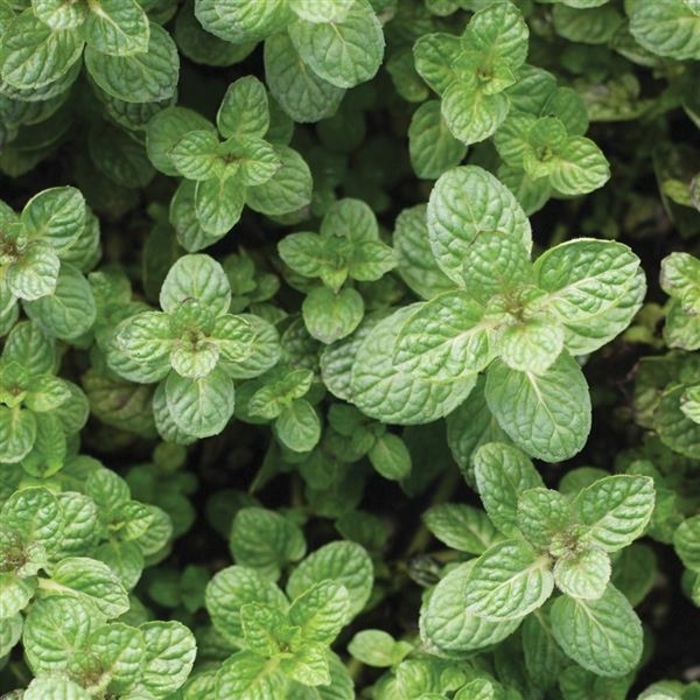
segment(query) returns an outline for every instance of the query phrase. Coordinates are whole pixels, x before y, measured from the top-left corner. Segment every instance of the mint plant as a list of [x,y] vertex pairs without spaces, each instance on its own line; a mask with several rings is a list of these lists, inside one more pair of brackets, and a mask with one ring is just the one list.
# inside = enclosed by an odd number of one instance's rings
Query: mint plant
[[0,697],[4,700],[308,700],[583,700],[693,700],[700,691],[695,672],[700,584],[700,363],[700,176],[699,5],[697,0],[188,0],[0,0]]

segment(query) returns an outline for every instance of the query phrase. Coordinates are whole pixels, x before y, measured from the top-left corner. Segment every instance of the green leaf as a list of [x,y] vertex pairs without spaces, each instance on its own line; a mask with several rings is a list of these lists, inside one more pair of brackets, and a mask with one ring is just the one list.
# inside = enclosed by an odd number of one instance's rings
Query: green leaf
[[165,312],[146,311],[124,320],[115,328],[115,339],[119,348],[133,360],[139,363],[146,363],[154,367],[168,366],[168,358],[173,348],[174,339],[169,317]]
[[590,353],[613,338],[628,325],[641,305],[646,286],[638,258],[629,248],[617,242],[588,239],[577,239],[551,248],[538,258],[534,265],[538,286],[548,292],[546,303],[567,329],[566,345],[578,354]]
[[519,495],[517,502],[517,516],[516,523],[519,530],[532,545],[541,550],[554,552],[556,556],[561,556],[561,551],[554,551],[554,544],[564,540],[564,548],[569,551],[566,545],[567,534],[573,518],[569,500],[557,491],[540,487],[524,489]]
[[477,166],[465,166],[449,170],[438,179],[430,195],[427,212],[428,230],[431,248],[439,266],[459,286],[463,285],[463,270],[464,260],[473,241],[483,232],[498,232],[521,243],[528,255],[532,247],[530,223],[512,193],[491,174]]
[[68,5],[60,0],[35,0],[31,3],[35,16],[44,23],[53,29],[63,29],[76,28],[83,24],[87,15],[88,9],[85,5],[75,4]]
[[520,625],[521,619],[491,620],[476,615],[465,606],[465,588],[475,561],[471,561],[457,565],[439,582],[421,608],[420,617],[420,625],[421,639],[445,652],[465,652],[490,646],[508,637]]
[[611,40],[622,24],[623,18],[615,8],[608,4],[598,8],[577,9],[563,5],[557,5],[553,8],[552,17],[555,30],[558,35],[570,41],[592,44],[606,44]]
[[16,17],[4,33],[2,49],[0,53],[0,77],[15,88],[36,90],[55,82],[65,75],[80,58],[83,50],[84,43],[79,33],[73,29],[61,29],[53,30],[37,18],[31,9],[27,9]]
[[54,293],[60,268],[60,262],[57,254],[50,244],[40,241],[36,241],[28,246],[19,260],[13,264],[9,266],[5,274],[5,279],[8,289],[17,297],[29,301],[35,300]]
[[498,541],[502,536],[484,512],[466,504],[444,503],[431,507],[424,513],[422,518],[425,525],[435,537],[449,546],[459,551],[477,555],[483,554],[487,549]]
[[306,327],[313,337],[327,344],[345,337],[354,331],[361,321],[364,313],[364,302],[362,296],[355,289],[347,287],[336,293],[326,287],[316,287],[309,292],[302,305],[302,313]]
[[51,338],[41,331],[37,325],[31,322],[25,321],[15,325],[5,340],[2,356],[4,362],[17,362],[26,368],[30,375],[34,375],[54,372],[56,367],[57,359],[55,344]]
[[223,177],[225,167],[220,155],[221,145],[217,136],[213,131],[206,129],[187,132],[171,146],[167,154],[177,173],[190,180],[201,181]]
[[261,41],[282,31],[291,17],[284,0],[273,0],[263,3],[251,3],[246,0],[195,0],[195,14],[204,29],[218,37],[234,44],[242,44]]
[[198,182],[195,190],[194,201],[197,220],[206,233],[212,235],[217,239],[225,234],[239,221],[245,201],[246,190],[237,179],[232,177],[223,180],[213,179]]
[[408,147],[411,158],[411,164],[417,176],[424,179],[434,179],[440,177],[445,171],[458,165],[467,153],[467,147],[453,136],[447,126],[440,110],[440,102],[436,100],[429,100],[421,105],[413,114],[408,130]]
[[253,76],[245,76],[232,83],[228,88],[223,98],[217,114],[216,121],[218,129],[222,136],[226,138],[232,137],[241,138],[263,138],[269,129],[270,121],[267,94],[264,84]]
[[295,15],[309,22],[326,22],[343,21],[354,3],[354,0],[292,0],[289,4]]
[[60,269],[55,290],[52,294],[30,301],[25,301],[23,305],[28,316],[47,334],[62,340],[74,340],[88,331],[92,326],[96,317],[96,306],[90,285],[81,272],[71,265],[63,263]]
[[465,583],[465,605],[470,612],[490,620],[512,620],[521,618],[542,606],[552,593],[554,583],[549,557],[538,553],[524,540],[508,540],[494,545],[477,559]]
[[700,571],[700,516],[692,516],[684,520],[675,531],[673,535],[673,545],[676,552],[685,566],[692,571]]
[[84,27],[84,38],[90,48],[100,52],[114,56],[124,56],[147,52],[149,48],[150,31],[148,17],[136,0],[99,0],[99,3],[89,5],[89,12]]
[[643,47],[654,54],[665,56],[678,60],[697,60],[700,56],[700,16],[697,10],[697,6],[686,0],[669,0],[664,3],[655,3],[635,2],[629,11],[630,21],[630,31],[637,42]]
[[234,408],[234,389],[232,381],[221,369],[215,369],[205,377],[194,379],[185,378],[172,371],[168,376],[165,385],[165,395],[168,408],[175,423],[180,429],[193,436],[201,438],[215,435],[223,431],[233,414]]
[[109,679],[109,686],[115,690],[133,686],[139,677],[141,672],[142,660],[146,653],[145,642],[143,636],[138,629],[119,622],[114,622],[95,629],[89,637],[88,646],[92,654],[96,655],[101,662],[103,678]]
[[289,681],[279,667],[271,665],[267,658],[245,651],[240,651],[227,659],[220,667],[216,676],[216,698],[236,698],[240,700],[274,700],[285,697]]
[[492,361],[493,353],[490,345],[491,325],[484,318],[484,307],[468,293],[456,290],[441,294],[422,304],[407,319],[400,329],[394,349],[393,362],[396,368],[431,382],[449,382],[482,370]]
[[493,62],[497,58],[503,59],[513,68],[519,67],[526,59],[528,50],[528,28],[520,11],[510,2],[496,2],[475,13],[470,22],[462,38],[462,45],[466,51],[480,54]]
[[517,448],[502,443],[495,442],[482,445],[473,456],[474,471],[478,492],[491,521],[507,537],[519,536],[518,499],[521,493],[534,488],[540,488],[544,486],[542,479],[527,455]]
[[506,94],[487,94],[473,84],[452,83],[444,92],[442,100],[442,114],[449,130],[455,138],[466,145],[477,143],[483,141],[493,135],[505,120],[510,109],[510,102]]
[[46,374],[35,377],[32,379],[28,387],[25,403],[26,407],[37,413],[41,413],[51,411],[59,407],[71,398],[71,391],[66,380]]
[[[127,593],[116,574],[105,564],[99,561],[85,557],[67,557],[51,568],[51,582],[61,593],[69,591],[97,609],[107,618],[117,617],[129,609],[129,603]],[[48,593],[53,593],[49,588]]]
[[53,595],[35,601],[26,619],[22,638],[28,662],[35,674],[43,672],[54,673],[65,670],[76,649],[83,649],[89,637],[94,610],[87,607],[74,596],[64,595]]
[[287,146],[276,144],[274,148],[279,163],[272,177],[263,184],[246,187],[245,200],[246,204],[252,209],[267,216],[279,216],[292,213],[304,208],[310,203],[312,190],[312,176],[308,166],[300,154]]
[[377,72],[382,62],[384,46],[384,38],[381,25],[370,4],[365,0],[355,0],[342,19],[325,22],[312,22],[299,18],[288,26],[288,32],[292,43],[302,59],[316,74],[329,83],[341,88],[349,88],[371,79]]
[[187,299],[193,299],[199,302],[204,306],[216,317],[220,316],[228,311],[231,300],[231,294],[229,281],[221,264],[207,254],[184,255],[172,265],[161,287],[159,298],[160,305],[166,313],[173,314]]
[[700,260],[687,253],[675,252],[665,257],[661,262],[661,269],[659,281],[662,288],[668,295],[680,301],[683,311],[693,315],[700,313]]
[[148,51],[119,56],[106,54],[87,45],[85,52],[85,65],[91,77],[100,88],[110,95],[128,103],[145,103],[171,99],[176,89],[179,72],[179,62],[177,49],[168,32],[158,25],[151,22]]
[[304,399],[296,399],[289,405],[284,407],[274,423],[274,433],[277,439],[289,449],[295,452],[309,452],[317,445],[321,437],[321,423],[316,411],[310,403]]
[[321,547],[303,560],[291,574],[287,582],[286,591],[291,599],[296,599],[317,584],[328,579],[345,587],[349,595],[349,608],[344,624],[362,611],[369,599],[373,585],[373,566],[368,554],[360,545],[350,542],[332,542]]
[[166,107],[156,114],[148,123],[146,131],[146,144],[148,156],[155,167],[166,175],[175,176],[179,174],[173,163],[170,153],[171,149],[189,132],[207,130],[216,137],[216,131],[213,125],[197,112],[180,106]]
[[4,449],[2,458],[4,462],[11,463],[19,462],[32,450],[36,437],[36,419],[32,412],[18,407],[12,408],[0,405],[0,436]]
[[564,654],[553,638],[547,607],[527,617],[523,623],[521,634],[525,664],[528,674],[537,685],[545,689],[556,685],[559,674],[568,663]]
[[552,170],[549,174],[550,183],[559,192],[566,195],[577,195],[589,193],[603,186],[610,178],[609,164],[602,152],[594,142],[584,137],[571,137],[560,150],[555,152]]
[[454,67],[456,61],[462,53],[462,48],[460,38],[451,34],[443,33],[426,33],[419,37],[414,44],[413,49],[416,70],[423,79],[436,93],[441,94],[445,92],[449,86],[459,79]]
[[655,494],[654,483],[651,477],[624,475],[616,475],[599,479],[578,493],[572,505],[580,523],[585,526],[586,530],[582,537],[593,545],[609,552],[613,552],[626,546],[642,534],[648,523],[655,505]]
[[[496,342],[501,360],[512,369],[523,372],[528,372],[538,375],[545,373],[557,359],[564,347],[565,334],[563,326],[554,318],[545,313],[538,313],[534,310],[528,319],[509,323],[499,331]],[[525,306],[525,314],[529,310]],[[535,302],[539,305],[539,299]]]
[[420,298],[429,299],[442,292],[451,291],[455,283],[443,273],[432,254],[429,243],[426,216],[426,204],[403,209],[397,218],[393,235],[393,244],[397,262],[397,270],[403,280]]
[[11,626],[14,624],[8,621],[25,609],[32,600],[37,587],[37,581],[36,577],[20,578],[13,572],[0,573],[0,620],[2,623],[4,634],[7,625]]
[[3,624],[0,630],[0,656],[6,656],[11,652],[13,648],[19,641],[21,637],[23,626],[23,618],[19,613],[9,617],[3,618]]
[[220,351],[222,360],[237,364],[244,363],[262,350],[259,344],[263,339],[263,332],[253,318],[247,318],[242,315],[234,315],[226,314],[216,319],[210,337]]
[[410,474],[412,465],[410,453],[405,443],[399,436],[387,432],[378,438],[367,454],[370,461],[375,470],[385,478],[392,480],[401,480],[407,478]]
[[229,546],[236,564],[252,568],[266,578],[277,581],[283,568],[290,562],[297,561],[303,557],[306,552],[306,544],[301,529],[288,519],[273,511],[256,507],[240,509],[234,518],[229,542]]
[[574,598],[592,600],[600,598],[604,593],[611,576],[611,563],[609,555],[600,549],[591,548],[558,558],[553,569],[554,580],[557,587],[565,594]]
[[391,358],[401,329],[412,313],[416,311],[416,305],[409,305],[401,308],[372,328],[359,345],[352,368],[349,399],[366,415],[388,423],[403,424],[426,423],[447,415],[467,397],[476,382],[476,375],[467,373],[450,383],[439,383],[410,374],[394,366]]
[[77,241],[86,226],[86,207],[84,198],[80,191],[73,187],[54,187],[42,191],[30,199],[22,210],[20,219],[23,229],[30,238],[40,238],[47,239],[55,250],[59,252],[67,250]]
[[344,90],[324,80],[306,66],[301,60],[289,36],[284,32],[269,37],[265,42],[264,57],[266,78],[269,90],[285,112],[297,122],[301,123],[314,122],[333,115],[337,109],[344,94]]
[[139,685],[146,691],[157,697],[165,697],[178,690],[186,682],[194,663],[196,652],[196,642],[193,634],[185,625],[176,621],[155,621],[142,624],[139,629],[143,635],[146,651],[142,659],[141,679]]
[[618,677],[630,672],[638,665],[643,649],[642,627],[639,619],[625,597],[609,584],[602,597],[594,600],[586,600],[562,596],[555,601],[551,610],[552,633],[557,642],[568,656],[593,673],[606,677]]
[[318,583],[307,590],[293,601],[288,612],[288,618],[290,623],[300,628],[302,638],[304,642],[318,642],[324,644],[331,644],[339,633],[350,616],[349,610],[350,606],[348,591],[343,585],[333,581],[327,580]]
[[366,665],[381,668],[397,665],[414,647],[409,642],[395,641],[393,637],[385,631],[377,629],[368,629],[356,633],[348,645],[348,652],[356,659]]
[[581,450],[589,434],[591,421],[591,407],[587,384],[579,365],[567,353],[563,353],[545,373],[540,375],[512,370],[498,360],[489,367],[485,392],[487,404],[502,428],[515,443],[534,457],[551,462],[570,458]]

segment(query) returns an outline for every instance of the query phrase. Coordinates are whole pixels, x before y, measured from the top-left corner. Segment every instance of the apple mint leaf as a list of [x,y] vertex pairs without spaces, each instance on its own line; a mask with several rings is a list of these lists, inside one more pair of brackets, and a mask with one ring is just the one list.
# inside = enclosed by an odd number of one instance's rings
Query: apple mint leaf
[[267,95],[264,84],[253,76],[247,76],[234,81],[228,88],[221,102],[216,118],[216,123],[220,134],[225,138],[236,137],[264,138],[270,125],[270,120]]
[[615,677],[624,675],[637,666],[643,650],[643,639],[641,623],[626,598],[609,584],[604,594],[599,598],[591,600],[562,596],[555,601],[551,610],[552,633],[557,642],[568,656],[588,670],[602,677]]
[[399,436],[386,432],[378,438],[368,452],[367,456],[374,469],[386,479],[395,480],[401,480],[409,477],[412,467],[411,455],[404,441]]
[[237,178],[230,177],[225,179],[213,178],[197,182],[194,195],[195,210],[197,219],[203,230],[215,240],[223,236],[239,221],[245,202],[245,191],[240,182]]
[[583,535],[584,540],[608,552],[613,552],[626,546],[642,534],[651,517],[655,502],[654,480],[650,477],[627,475],[615,475],[600,479],[579,492],[572,503],[572,507],[579,521],[587,529]]
[[432,534],[438,539],[456,550],[477,555],[483,554],[487,549],[501,539],[501,535],[489,518],[484,512],[466,504],[450,503],[443,503],[429,508],[423,515],[423,521]]
[[359,544],[347,542],[332,542],[323,546],[304,559],[292,572],[287,582],[286,591],[292,600],[296,599],[317,584],[327,579],[345,587],[349,596],[348,612],[344,624],[362,611],[369,598],[373,585],[374,576],[372,563],[366,551]]
[[304,642],[315,642],[329,644],[336,638],[350,616],[349,611],[350,605],[348,591],[343,585],[333,581],[328,580],[317,583],[293,601],[288,611],[289,622],[299,628]]
[[510,620],[519,619],[541,606],[552,593],[554,582],[549,558],[535,551],[527,542],[520,540],[508,540],[494,545],[477,559],[465,583],[465,605],[470,612],[491,620]]
[[149,48],[150,31],[148,17],[136,0],[100,0],[99,6],[89,6],[90,11],[87,16],[84,26],[84,38],[88,45],[93,49],[112,56],[126,56],[134,54],[147,52]]
[[445,652],[465,652],[487,647],[504,639],[514,632],[521,623],[522,618],[491,620],[474,614],[465,604],[466,586],[475,563],[473,561],[457,565],[437,585],[421,608],[420,617],[420,628],[421,638],[426,642]]
[[67,5],[57,0],[35,0],[32,4],[32,8],[37,18],[53,29],[70,28],[75,28],[81,26],[88,15],[88,7],[81,5]]
[[148,51],[123,55],[111,55],[102,52],[88,45],[85,50],[85,65],[90,76],[100,88],[113,97],[128,103],[141,103],[154,102],[171,98],[176,90],[179,72],[179,60],[176,46],[168,32],[155,23],[151,23],[149,29]]
[[355,0],[341,19],[322,22],[316,21],[309,21],[300,17],[288,25],[288,31],[291,41],[304,63],[317,75],[331,84],[341,88],[349,88],[372,78],[378,70],[383,58],[384,38],[381,26],[368,0]]
[[15,17],[4,34],[0,56],[0,75],[4,81],[16,88],[35,90],[49,85],[63,77],[80,58],[84,47],[84,43],[79,33],[72,28],[62,29],[53,29],[36,17],[32,9],[28,9]]
[[260,41],[281,31],[292,17],[285,0],[273,0],[263,3],[250,3],[245,0],[195,0],[195,15],[205,30],[226,41],[236,44],[241,44]]
[[35,542],[40,544],[50,551],[58,547],[61,541],[61,532],[64,520],[57,497],[44,487],[34,487],[15,491],[5,502],[0,510],[0,516],[4,526],[13,530],[20,536],[25,543]]
[[494,355],[490,345],[491,326],[484,318],[484,307],[468,293],[455,290],[441,294],[422,304],[408,318],[399,331],[395,346],[393,361],[396,368],[427,381],[455,381],[467,374],[479,372],[489,364]]
[[604,593],[611,576],[611,565],[610,556],[603,550],[596,548],[590,548],[557,558],[553,570],[554,580],[557,587],[563,593],[571,597],[580,599],[593,600],[600,598]]
[[55,250],[51,245],[42,241],[36,241],[24,250],[22,257],[8,267],[5,273],[5,282],[13,295],[24,300],[31,301],[53,294],[56,287],[61,263]]
[[302,398],[293,401],[282,409],[274,424],[274,434],[281,443],[294,452],[309,452],[317,445],[321,437],[321,422],[315,409],[309,402]]
[[299,17],[309,22],[316,23],[343,21],[354,4],[355,0],[291,0],[289,5],[293,12]]
[[661,261],[660,283],[663,290],[670,296],[680,301],[683,310],[687,313],[693,315],[700,313],[700,260],[687,253],[672,253]]
[[444,119],[452,135],[463,144],[468,145],[482,142],[494,134],[507,117],[510,107],[510,103],[506,95],[501,93],[493,94],[483,93],[476,85],[476,78],[467,83],[454,82],[443,92],[441,108]]
[[431,248],[438,264],[445,274],[461,287],[464,283],[463,272],[464,261],[471,245],[481,232],[496,232],[521,243],[528,255],[532,246],[530,223],[511,192],[491,174],[476,166],[464,166],[447,171],[437,181],[430,195],[427,212],[428,232]]
[[355,330],[361,321],[364,314],[364,302],[362,296],[355,289],[347,287],[340,290],[336,293],[326,287],[317,287],[309,292],[302,304],[302,313],[306,327],[312,336],[324,343],[331,343],[347,336]]
[[675,550],[685,567],[693,571],[700,571],[700,516],[692,516],[682,521],[673,534],[673,545]]
[[416,311],[416,305],[409,305],[400,309],[374,326],[360,344],[353,364],[350,383],[350,399],[364,414],[382,421],[400,424],[426,423],[447,415],[468,396],[476,381],[476,373],[466,373],[448,383],[434,382],[403,371],[393,365],[391,358],[401,329],[412,313]]
[[220,158],[221,145],[214,131],[206,129],[187,132],[177,141],[171,147],[168,152],[169,157],[177,173],[188,179],[197,181],[222,178],[224,174],[224,165]]
[[369,666],[381,668],[387,668],[398,664],[414,647],[409,642],[397,641],[385,631],[377,629],[369,629],[361,631],[354,635],[348,646],[348,651],[352,657]]
[[683,0],[670,0],[663,4],[636,2],[629,10],[630,24],[630,31],[637,42],[651,53],[679,60],[697,60],[700,56],[700,15],[696,4]]
[[282,568],[289,562],[297,561],[303,557],[306,551],[306,545],[300,528],[286,518],[273,511],[252,507],[240,509],[234,518],[229,543],[230,549],[236,564],[252,568],[265,577],[274,580],[278,579]]
[[515,443],[534,457],[553,462],[569,458],[581,450],[589,434],[591,421],[591,406],[587,383],[577,362],[566,353],[562,353],[546,372],[540,375],[512,370],[497,359],[488,369],[485,393],[488,406],[503,429]]
[[80,191],[73,187],[56,187],[44,190],[30,199],[24,207],[20,216],[22,227],[28,236],[46,240],[56,252],[66,251],[78,240],[86,224],[86,206],[84,198]]
[[7,621],[19,614],[27,607],[34,597],[37,587],[37,579],[34,577],[19,578],[17,574],[13,572],[4,572],[0,574],[0,619],[2,622],[4,632],[5,626],[14,624]]
[[534,547],[544,551],[551,550],[553,542],[557,542],[557,536],[561,533],[565,533],[573,521],[573,517],[568,499],[557,491],[540,487],[534,487],[521,491],[517,500],[517,528]]
[[107,678],[112,688],[124,688],[134,685],[140,677],[142,661],[146,651],[143,636],[138,629],[122,623],[115,622],[110,624],[99,627],[92,632],[88,641],[88,647],[93,655],[99,658],[102,665],[103,683]]
[[524,621],[521,629],[522,643],[525,666],[529,675],[535,684],[543,688],[548,688],[556,685],[559,674],[568,663],[568,660],[554,639],[551,630],[551,624],[549,618],[548,606],[528,616]]
[[289,682],[287,677],[277,664],[271,665],[268,659],[248,651],[240,651],[228,658],[219,668],[216,675],[216,697],[224,697],[237,698],[241,700],[274,700],[281,697],[285,697]]
[[223,637],[236,646],[241,646],[243,635],[240,613],[242,607],[252,602],[270,606],[284,612],[290,603],[277,585],[254,570],[243,566],[232,566],[217,572],[206,587],[205,597],[206,606],[215,627]]
[[73,681],[63,677],[48,676],[50,677],[41,677],[33,679],[21,697],[25,700],[43,700],[50,698],[53,700],[90,700],[91,696],[89,692]]
[[288,115],[297,122],[302,123],[315,122],[334,114],[344,94],[344,89],[332,84],[305,67],[288,35],[285,32],[271,36],[265,42],[264,53],[265,71],[268,87],[272,95]]
[[170,372],[165,383],[165,397],[172,419],[180,429],[193,436],[201,438],[215,435],[223,431],[233,414],[234,408],[234,391],[233,382],[223,370],[216,368],[207,375],[196,379],[182,377],[174,371]]
[[493,442],[482,445],[473,455],[474,473],[478,492],[491,522],[507,537],[519,536],[518,499],[521,493],[544,486],[541,478],[528,456],[520,450],[507,444]]

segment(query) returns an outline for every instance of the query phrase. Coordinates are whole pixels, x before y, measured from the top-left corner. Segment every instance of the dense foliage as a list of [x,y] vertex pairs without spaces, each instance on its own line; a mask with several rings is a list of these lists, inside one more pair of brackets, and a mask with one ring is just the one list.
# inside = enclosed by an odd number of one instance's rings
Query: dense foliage
[[7,700],[353,700],[692,700],[700,697],[700,487],[700,81],[700,1],[687,0],[0,0],[0,691]]

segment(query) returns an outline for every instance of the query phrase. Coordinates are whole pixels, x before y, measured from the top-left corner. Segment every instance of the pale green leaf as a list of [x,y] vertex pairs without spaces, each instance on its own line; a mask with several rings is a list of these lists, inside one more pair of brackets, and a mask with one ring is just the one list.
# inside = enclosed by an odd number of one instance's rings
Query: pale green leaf
[[30,199],[22,210],[20,219],[24,230],[30,238],[46,238],[55,250],[61,252],[66,250],[74,244],[82,233],[86,223],[86,207],[84,198],[80,191],[73,187],[54,187],[42,191]]
[[505,120],[510,109],[510,101],[504,93],[488,94],[474,84],[454,82],[444,92],[442,100],[442,115],[452,135],[466,146],[483,141],[493,135]]
[[270,122],[267,94],[264,84],[253,76],[249,75],[238,79],[229,86],[223,98],[216,117],[217,128],[224,138],[234,137],[240,138],[244,137],[262,138],[266,135]]
[[211,179],[198,182],[195,190],[194,201],[197,220],[206,233],[210,234],[217,239],[225,234],[239,221],[245,201],[246,189],[236,177],[224,179]]
[[247,0],[195,0],[195,15],[205,30],[226,41],[237,44],[261,41],[282,31],[292,16],[286,5],[285,0],[267,0],[263,3],[252,3]]
[[309,452],[317,445],[321,437],[321,423],[316,411],[310,403],[303,399],[296,399],[282,409],[274,424],[274,434],[281,443],[294,452]]
[[218,138],[214,132],[208,129],[188,131],[176,142],[172,146],[167,153],[169,159],[177,173],[190,180],[201,181],[222,177],[225,166],[220,154],[220,144]]
[[35,300],[54,293],[56,286],[60,267],[60,263],[57,253],[50,244],[42,241],[36,241],[26,248],[21,258],[7,268],[5,275],[5,279],[8,289],[17,297],[29,301]]
[[311,335],[322,342],[327,344],[345,337],[354,331],[361,321],[364,313],[364,302],[362,297],[355,289],[348,287],[341,289],[337,294],[326,287],[317,287],[310,291],[302,304],[302,313],[306,327]]
[[99,0],[99,2],[88,4],[89,12],[83,28],[85,42],[94,50],[114,56],[123,56],[147,52],[149,48],[150,31],[148,17],[136,0]]
[[146,691],[157,697],[166,697],[178,690],[187,679],[193,666],[196,653],[196,643],[193,633],[183,624],[176,621],[155,621],[142,624],[139,629],[143,635],[146,651],[141,661],[142,669],[139,685]]
[[103,674],[108,678],[112,688],[123,688],[133,685],[140,676],[143,658],[146,652],[144,637],[138,629],[119,622],[114,622],[97,628],[93,631],[88,642],[88,647],[101,661]]
[[563,593],[574,598],[592,600],[600,598],[604,593],[611,576],[611,563],[609,555],[601,549],[593,548],[573,553],[571,555],[558,558],[553,569],[554,580],[557,587]]
[[484,512],[466,504],[444,503],[430,507],[423,515],[423,521],[432,534],[438,539],[456,550],[477,555],[484,553],[490,546],[500,539],[501,535]]
[[636,2],[631,5],[630,18],[630,31],[640,45],[654,54],[665,56],[678,60],[698,60],[700,56],[700,14],[697,7],[687,0],[667,0],[662,3]]
[[412,466],[411,455],[405,443],[399,436],[387,432],[378,438],[367,454],[368,458],[375,470],[385,478],[392,480],[401,480],[407,478],[410,474]]
[[289,681],[287,677],[277,665],[270,665],[267,658],[245,651],[240,651],[227,659],[220,667],[216,676],[216,698],[237,698],[237,700],[275,700],[286,697],[286,692]]
[[434,91],[440,94],[444,93],[450,85],[456,82],[460,78],[453,67],[457,58],[462,54],[460,38],[451,34],[443,33],[426,33],[418,38],[413,47],[416,71]]
[[348,619],[350,603],[347,589],[342,584],[328,580],[317,583],[293,600],[288,612],[289,623],[299,627],[304,642],[319,642],[325,644],[332,643]]
[[187,299],[193,299],[201,303],[216,317],[220,316],[228,311],[231,299],[230,284],[221,264],[208,255],[199,254],[181,256],[171,267],[162,285],[159,298],[160,305],[166,313],[173,314]]

